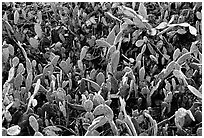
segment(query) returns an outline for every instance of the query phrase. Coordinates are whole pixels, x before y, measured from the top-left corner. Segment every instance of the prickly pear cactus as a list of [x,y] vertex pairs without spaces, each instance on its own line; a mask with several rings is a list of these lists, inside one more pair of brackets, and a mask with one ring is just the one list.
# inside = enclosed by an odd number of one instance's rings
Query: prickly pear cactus
[[84,108],[87,112],[91,112],[93,108],[93,102],[92,101],[88,99],[89,100],[86,100],[83,104]]
[[103,73],[101,72],[97,74],[96,78],[96,82],[97,82],[100,87],[102,83],[105,82],[105,77]]
[[31,127],[32,127],[35,132],[38,132],[39,128],[39,125],[35,117],[34,116],[30,116],[29,119],[29,123]]

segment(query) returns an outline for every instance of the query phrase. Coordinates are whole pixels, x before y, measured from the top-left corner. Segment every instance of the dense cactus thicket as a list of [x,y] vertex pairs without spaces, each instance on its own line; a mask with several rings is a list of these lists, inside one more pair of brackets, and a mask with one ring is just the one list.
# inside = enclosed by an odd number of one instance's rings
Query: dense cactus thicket
[[194,2],[71,2],[2,2],[2,135],[7,136],[129,136],[202,136],[202,3]]

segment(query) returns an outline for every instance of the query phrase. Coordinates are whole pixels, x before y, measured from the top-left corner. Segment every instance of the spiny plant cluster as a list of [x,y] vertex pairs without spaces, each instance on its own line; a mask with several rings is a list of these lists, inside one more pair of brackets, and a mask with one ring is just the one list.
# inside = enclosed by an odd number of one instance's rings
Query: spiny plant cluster
[[202,135],[202,22],[202,3],[196,2],[109,2],[60,2],[56,3],[50,2],[2,2],[2,12],[3,16],[2,21],[2,120],[2,135],[9,136],[25,135],[34,136],[136,136],[169,136],[184,135],[198,136]]

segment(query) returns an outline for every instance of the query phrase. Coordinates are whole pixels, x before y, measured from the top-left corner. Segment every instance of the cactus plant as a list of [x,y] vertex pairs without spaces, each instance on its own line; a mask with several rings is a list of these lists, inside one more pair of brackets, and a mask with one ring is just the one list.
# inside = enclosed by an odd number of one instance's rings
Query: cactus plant
[[[202,4],[198,2],[191,3],[187,2],[129,2],[118,3],[114,2],[107,3],[85,2],[52,3],[36,2],[15,2],[11,3],[3,2],[2,11],[3,15],[2,20],[2,129],[2,135],[67,136],[73,135],[98,136],[110,135],[117,136],[131,136],[189,135],[201,135],[202,113],[202,40]],[[10,17],[13,12],[13,19]]]

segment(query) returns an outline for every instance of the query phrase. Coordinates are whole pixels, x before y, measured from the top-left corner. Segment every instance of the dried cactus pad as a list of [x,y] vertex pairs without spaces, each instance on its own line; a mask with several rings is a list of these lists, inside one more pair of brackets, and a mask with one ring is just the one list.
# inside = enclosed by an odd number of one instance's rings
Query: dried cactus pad
[[96,76],[96,82],[97,82],[100,87],[102,83],[105,82],[105,77],[103,73],[101,72],[97,74],[99,75]]
[[61,57],[57,55],[55,56],[54,57],[51,62],[52,65],[56,66],[58,61],[60,58]]
[[38,48],[39,43],[37,39],[33,38],[30,38],[29,41],[30,45],[34,48]]
[[35,132],[34,136],[42,136],[44,135],[40,132]]
[[68,70],[68,67],[67,62],[62,60],[59,65],[63,70],[65,73],[68,73],[67,68]]
[[197,136],[202,136],[202,127],[199,127],[196,132]]
[[180,65],[184,63],[186,60],[190,58],[192,53],[190,52],[188,52],[184,54],[177,59],[177,63]]
[[36,99],[33,99],[31,102],[31,103],[33,107],[37,106],[38,103]]
[[86,112],[84,116],[85,118],[90,120],[93,121],[94,120],[94,116],[92,112]]
[[8,80],[8,82],[12,80],[15,74],[15,68],[13,67],[9,70],[9,74],[7,82]]
[[147,87],[143,87],[145,88],[142,88],[141,93],[144,94],[149,94],[150,92],[150,91]]
[[109,60],[111,56],[116,50],[116,46],[112,45],[111,48],[110,46],[107,52],[106,59]]
[[145,74],[145,70],[144,65],[139,71],[139,78],[140,80],[144,80]]
[[180,49],[178,48],[174,51],[173,56],[173,60],[176,61],[181,54]]
[[28,73],[26,80],[26,86],[27,90],[30,90],[32,83],[33,77],[32,73]]
[[31,127],[32,127],[35,132],[37,132],[39,128],[39,125],[35,117],[34,116],[30,116],[29,119],[29,123]]
[[84,46],[81,51],[80,56],[80,60],[83,60],[86,55],[87,52],[89,47],[88,46]]
[[142,53],[139,53],[136,58],[137,63],[139,61],[141,61],[142,57]]
[[53,72],[54,68],[54,66],[50,64],[47,64],[43,69],[43,74],[45,74],[49,72],[51,72],[49,73]]
[[201,93],[194,87],[190,85],[187,86],[190,91],[196,96],[201,99],[202,99],[202,93]]
[[83,70],[83,62],[80,60],[78,60],[77,63],[80,70]]
[[7,136],[7,129],[3,127],[2,130],[2,136]]
[[104,125],[108,120],[107,117],[103,116],[98,116],[100,117],[95,118],[92,123],[88,128],[89,131],[92,131],[99,127]]
[[14,54],[14,47],[13,46],[9,44],[8,51],[9,49],[9,54],[13,56]]
[[95,93],[93,100],[94,102],[94,106],[96,103],[96,105],[105,103],[105,101],[103,97],[99,94]]
[[139,40],[134,44],[138,47],[140,47],[144,44],[144,40]]
[[90,100],[86,100],[83,105],[85,110],[88,112],[92,112],[91,111],[93,108],[93,102]]
[[111,62],[112,70],[114,72],[116,72],[119,62],[120,56],[120,52],[121,51],[117,50],[112,54],[111,58]]
[[113,45],[116,35],[115,36],[115,32],[116,24],[113,29],[111,31],[107,37],[106,41],[111,45]]
[[32,72],[32,64],[29,58],[26,58],[26,68],[28,72]]
[[39,62],[38,66],[38,70],[41,72],[43,72],[43,69],[41,64]]
[[105,109],[104,111],[104,106],[105,105],[101,104],[96,107],[95,108],[93,112],[94,115],[97,116],[103,114],[104,114]]
[[34,27],[35,31],[35,32],[40,39],[42,36],[42,30],[40,24],[36,23]]
[[15,68],[19,63],[19,58],[18,57],[14,57],[12,60],[12,63]]
[[62,88],[66,87],[69,82],[70,81],[63,81],[62,84]]
[[104,115],[110,120],[112,120],[114,116],[113,110],[107,105],[104,105]]
[[2,48],[2,62],[7,62],[9,57],[9,49],[8,48],[4,48],[3,50]]
[[35,66],[36,68],[37,64],[36,60],[32,60],[32,64],[34,68]]
[[7,122],[11,122],[12,120],[12,116],[9,111],[8,111],[4,113],[4,116]]
[[16,126],[13,126],[7,129],[7,134],[11,136],[16,136],[20,134],[21,130],[21,129],[18,125],[14,125]]
[[93,81],[95,77],[96,76],[96,72],[98,72],[94,69],[92,69],[90,73],[90,77]]
[[23,79],[24,79],[22,74],[18,74],[15,78],[14,80],[14,84],[16,89],[20,89],[21,83],[22,85]]
[[66,94],[64,89],[62,88],[58,88],[56,92],[55,93],[56,98],[61,101],[64,101],[66,97]]

